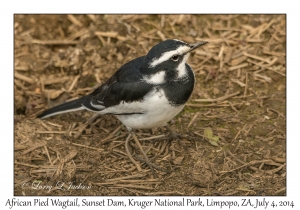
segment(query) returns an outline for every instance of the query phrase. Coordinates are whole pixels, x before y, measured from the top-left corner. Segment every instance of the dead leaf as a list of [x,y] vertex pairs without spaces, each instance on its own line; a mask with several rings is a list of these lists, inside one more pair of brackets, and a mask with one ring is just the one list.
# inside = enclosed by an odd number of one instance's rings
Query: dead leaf
[[55,99],[59,97],[64,91],[62,90],[45,90],[45,94],[47,98],[48,97],[51,99]]
[[176,165],[181,165],[182,162],[184,158],[184,156],[182,156],[175,158],[176,159],[172,162]]

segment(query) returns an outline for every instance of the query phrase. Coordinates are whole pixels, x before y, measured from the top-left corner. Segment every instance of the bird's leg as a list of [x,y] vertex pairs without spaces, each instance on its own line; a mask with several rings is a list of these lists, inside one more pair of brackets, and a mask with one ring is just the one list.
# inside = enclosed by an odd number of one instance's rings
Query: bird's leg
[[130,133],[126,139],[125,144],[125,149],[129,158],[136,166],[138,170],[138,171],[142,171],[141,167],[140,166],[134,159],[131,154],[129,150],[129,146],[127,145],[129,145],[129,141],[132,135]]
[[151,170],[153,175],[154,175],[155,179],[157,177],[154,171],[152,164],[150,164],[149,160],[141,145],[134,132],[132,131],[130,131],[130,132],[132,136],[135,141],[135,142],[138,146],[141,152],[145,159],[145,163],[149,166]]
[[180,140],[184,138],[182,135],[176,132],[167,125],[166,127],[169,131],[170,133],[170,141],[175,140],[176,140],[179,145],[184,148],[184,150],[188,151],[188,148],[183,144],[182,144]]
[[135,142],[138,146],[144,158],[143,160],[139,155],[135,154],[135,158],[141,162],[146,163],[149,167],[150,168],[152,173],[155,178],[157,178],[157,176],[154,170],[154,168],[161,171],[168,173],[169,173],[173,172],[169,170],[166,170],[162,168],[151,162],[144,151],[139,141],[134,132],[130,129],[129,131],[130,133],[127,138],[125,144],[125,149],[129,158],[136,166],[139,171],[141,171],[141,167],[140,166],[133,158],[129,150],[129,146],[128,148],[129,143],[128,143],[131,137],[132,136],[135,141]]
[[169,130],[170,134],[170,139],[173,140],[177,140],[182,139],[182,136],[178,133],[176,132],[172,129],[171,128],[168,124],[167,126],[164,126]]
[[138,146],[140,150],[141,151],[143,156],[144,156],[145,160],[148,161],[148,158],[141,145],[134,132],[132,130],[131,132],[131,136],[132,134],[134,141],[135,139],[135,142]]
[[142,153],[143,157],[144,155],[145,161],[149,166],[151,169],[152,172],[153,170],[153,169],[150,163],[149,164],[149,160],[145,152],[142,147],[142,146],[136,136],[134,132],[132,131],[130,132],[135,142],[139,148]]

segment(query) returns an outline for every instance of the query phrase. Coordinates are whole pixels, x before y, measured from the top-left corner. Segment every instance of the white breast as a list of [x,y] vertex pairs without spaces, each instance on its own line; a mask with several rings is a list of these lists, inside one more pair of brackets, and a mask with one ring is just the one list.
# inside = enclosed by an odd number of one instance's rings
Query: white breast
[[115,115],[128,129],[139,129],[152,128],[156,127],[163,126],[172,119],[183,109],[184,105],[178,106],[171,106],[167,99],[163,90],[161,89],[155,89],[148,93],[145,97],[143,101],[139,101],[128,103],[124,102],[120,104],[106,109],[99,113],[112,113],[116,114],[129,113],[141,113],[143,114],[121,115]]

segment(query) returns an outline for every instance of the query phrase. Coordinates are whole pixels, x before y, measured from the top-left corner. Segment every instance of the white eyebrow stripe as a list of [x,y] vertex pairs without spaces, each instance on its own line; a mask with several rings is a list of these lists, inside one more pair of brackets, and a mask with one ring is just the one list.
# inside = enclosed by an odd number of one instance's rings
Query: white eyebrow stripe
[[152,68],[165,61],[171,58],[172,55],[178,51],[176,50],[172,50],[174,51],[171,51],[163,53],[161,57],[157,59],[152,60],[151,64],[150,62],[150,67]]
[[177,39],[172,39],[179,42],[187,44],[185,42]]
[[153,61],[148,65],[152,68],[165,61],[169,59],[175,54],[182,54],[188,51],[189,49],[190,51],[190,47],[186,46],[181,46],[179,47],[175,50],[163,53],[158,59],[151,60]]

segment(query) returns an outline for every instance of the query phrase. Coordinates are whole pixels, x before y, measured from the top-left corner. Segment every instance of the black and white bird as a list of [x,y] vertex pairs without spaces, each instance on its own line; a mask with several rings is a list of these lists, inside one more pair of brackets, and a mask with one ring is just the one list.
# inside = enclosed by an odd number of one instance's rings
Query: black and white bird
[[87,110],[103,114],[110,114],[114,115],[126,126],[128,130],[137,129],[152,128],[166,125],[166,123],[175,117],[183,108],[190,96],[194,88],[195,80],[193,71],[187,62],[190,52],[208,42],[198,42],[193,44],[189,44],[179,40],[174,39],[172,40],[166,40],[155,45],[145,56],[139,57],[121,66],[113,75],[113,76],[90,94],[78,99],[67,102],[47,110],[38,117],[43,119],[55,115],[63,113],[81,110]]

